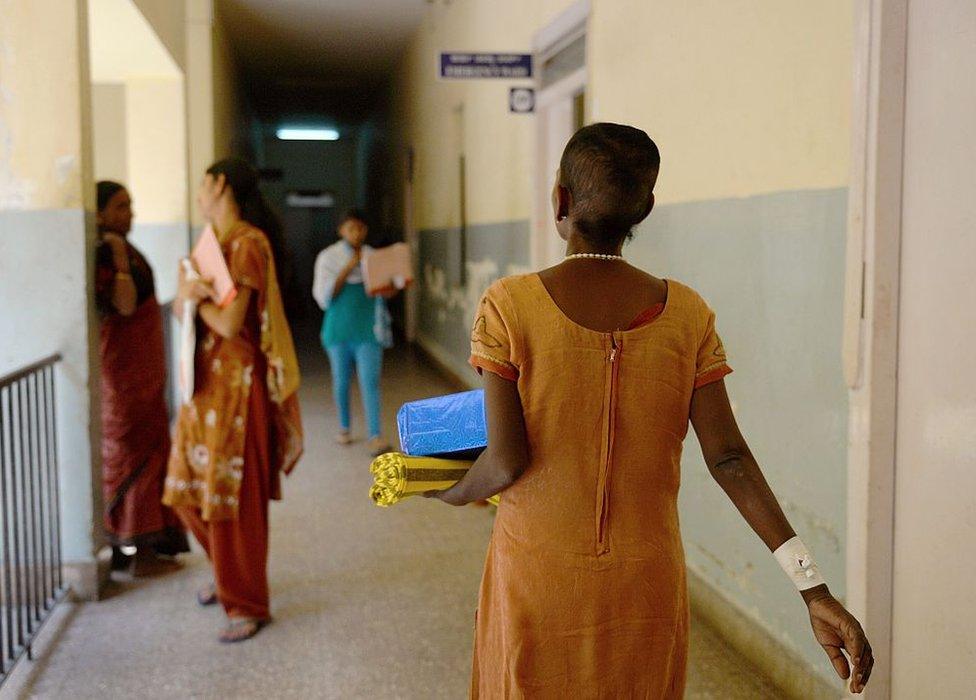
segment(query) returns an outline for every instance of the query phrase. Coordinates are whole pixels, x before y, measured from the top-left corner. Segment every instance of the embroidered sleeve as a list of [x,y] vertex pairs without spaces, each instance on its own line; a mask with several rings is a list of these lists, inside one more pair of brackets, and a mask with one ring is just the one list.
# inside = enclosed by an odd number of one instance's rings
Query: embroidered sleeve
[[733,371],[728,365],[726,354],[723,344],[715,328],[715,313],[710,309],[705,307],[706,318],[703,336],[699,346],[697,358],[695,384],[696,389],[721,379]]
[[488,371],[511,381],[517,381],[519,374],[518,366],[513,354],[513,339],[515,335],[515,316],[508,297],[500,283],[496,282],[485,292],[478,306],[471,334],[471,354],[469,362],[474,369],[480,373]]
[[269,261],[261,245],[249,235],[244,235],[231,242],[228,264],[229,271],[236,286],[247,286],[259,292],[263,291],[267,282],[266,278]]

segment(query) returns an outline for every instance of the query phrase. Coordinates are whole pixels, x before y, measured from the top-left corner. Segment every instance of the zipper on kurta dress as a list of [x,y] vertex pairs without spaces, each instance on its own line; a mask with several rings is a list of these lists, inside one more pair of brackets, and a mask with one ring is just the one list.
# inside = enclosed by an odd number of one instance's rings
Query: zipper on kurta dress
[[621,346],[612,332],[609,336],[610,347],[608,358],[609,392],[607,404],[607,422],[605,458],[601,468],[599,481],[600,485],[599,504],[597,518],[597,555],[609,553],[609,535],[608,530],[609,518],[611,470],[616,417],[617,387]]

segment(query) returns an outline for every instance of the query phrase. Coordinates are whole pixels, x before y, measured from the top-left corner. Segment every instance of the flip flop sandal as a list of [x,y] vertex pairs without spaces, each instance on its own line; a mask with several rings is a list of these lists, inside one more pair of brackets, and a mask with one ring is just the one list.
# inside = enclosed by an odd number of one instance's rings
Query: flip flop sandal
[[230,644],[242,642],[251,639],[261,631],[270,621],[248,618],[237,618],[231,620],[227,627],[222,631],[219,637],[220,642],[226,644]]
[[218,596],[215,584],[210,584],[210,585],[201,589],[197,592],[196,597],[198,604],[205,607],[215,605],[218,601]]

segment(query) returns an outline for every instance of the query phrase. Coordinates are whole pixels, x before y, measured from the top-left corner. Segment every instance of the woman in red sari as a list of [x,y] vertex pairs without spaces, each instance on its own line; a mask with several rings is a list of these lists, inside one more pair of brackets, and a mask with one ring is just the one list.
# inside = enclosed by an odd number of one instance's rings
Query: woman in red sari
[[125,187],[109,180],[97,183],[97,221],[101,240],[96,257],[96,298],[100,313],[101,399],[104,525],[113,549],[113,565],[119,569],[131,565],[121,547],[136,547],[131,573],[138,576],[164,572],[178,567],[175,561],[158,558],[189,551],[185,532],[173,511],[161,504],[167,456],[170,448],[167,409],[164,397],[166,378],[162,317],[155,295],[153,272],[145,258],[127,239],[133,216],[130,196]]
[[241,159],[228,158],[209,168],[198,193],[199,206],[216,234],[237,294],[224,308],[210,300],[215,296],[209,282],[181,276],[176,315],[181,318],[184,303],[197,303],[193,399],[181,406],[166,481],[164,501],[174,507],[206,552],[213,566],[214,582],[197,593],[201,605],[221,603],[230,622],[219,637],[222,642],[240,642],[254,636],[271,619],[267,573],[269,500],[280,498],[280,474],[290,472],[303,450],[297,391],[299,383],[298,363],[278,284],[278,269],[284,255],[282,231],[259,190],[257,170]]

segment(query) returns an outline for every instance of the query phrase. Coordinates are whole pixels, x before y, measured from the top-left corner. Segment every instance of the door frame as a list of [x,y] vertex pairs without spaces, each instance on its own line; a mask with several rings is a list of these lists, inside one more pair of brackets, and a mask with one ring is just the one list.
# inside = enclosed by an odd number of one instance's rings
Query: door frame
[[849,390],[849,413],[846,574],[846,603],[868,632],[877,662],[865,697],[888,698],[891,694],[891,677],[897,392],[898,331],[907,24],[907,0],[856,0],[854,30],[851,174],[849,188],[843,355],[844,374]]
[[412,145],[408,145],[403,152],[404,157],[403,178],[403,224],[404,240],[409,246],[414,269],[415,283],[409,286],[405,293],[405,336],[408,343],[415,343],[417,339],[420,294],[419,289],[419,284],[422,279],[422,271],[417,268],[420,260],[419,239],[414,219],[413,187],[416,153]]
[[565,99],[571,99],[586,87],[588,80],[588,66],[584,66],[551,85],[542,88],[540,67],[550,58],[571,43],[587,33],[587,25],[591,9],[591,0],[579,0],[557,16],[546,26],[536,33],[533,39],[533,58],[536,74],[535,154],[532,184],[533,190],[533,210],[530,238],[530,263],[533,269],[540,269],[548,259],[548,249],[553,232],[551,228],[550,179],[552,175],[548,166],[548,136],[547,111],[556,103]]

